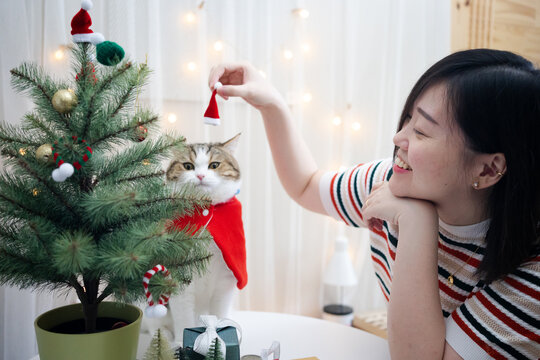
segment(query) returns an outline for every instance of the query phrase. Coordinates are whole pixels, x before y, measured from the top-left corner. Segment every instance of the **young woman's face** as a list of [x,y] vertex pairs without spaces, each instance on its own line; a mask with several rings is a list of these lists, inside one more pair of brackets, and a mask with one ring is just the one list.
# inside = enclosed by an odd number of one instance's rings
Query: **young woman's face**
[[466,175],[465,162],[463,158],[466,151],[464,141],[458,126],[453,124],[447,110],[445,84],[431,86],[417,99],[402,128],[393,138],[394,143],[398,148],[394,161],[393,174],[389,182],[390,189],[395,196],[408,197],[432,201],[436,205],[459,199],[471,189],[472,181]]

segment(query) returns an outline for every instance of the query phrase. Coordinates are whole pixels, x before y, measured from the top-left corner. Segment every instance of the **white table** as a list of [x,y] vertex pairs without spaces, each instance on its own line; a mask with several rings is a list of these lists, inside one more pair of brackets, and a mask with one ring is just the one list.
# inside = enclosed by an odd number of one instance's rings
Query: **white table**
[[[232,314],[231,319],[235,321],[241,326],[243,338],[240,348],[242,356],[249,354],[259,355],[262,349],[269,348],[274,340],[280,341],[281,360],[287,360],[315,356],[322,360],[347,360],[368,359],[372,360],[385,359],[390,359],[387,341],[374,335],[358,329],[319,319],[302,316],[278,313],[246,311],[239,311]],[[138,359],[142,359],[151,339],[151,335],[141,334],[138,349]],[[38,356],[31,360],[39,360]]]
[[243,311],[232,313],[231,319],[239,323],[242,329],[243,337],[241,345],[241,355],[252,354],[260,354],[261,349],[270,347],[273,340],[280,341],[281,359],[285,360],[315,356],[322,360],[390,359],[387,341],[379,337],[358,329],[320,319],[302,316],[278,313]]

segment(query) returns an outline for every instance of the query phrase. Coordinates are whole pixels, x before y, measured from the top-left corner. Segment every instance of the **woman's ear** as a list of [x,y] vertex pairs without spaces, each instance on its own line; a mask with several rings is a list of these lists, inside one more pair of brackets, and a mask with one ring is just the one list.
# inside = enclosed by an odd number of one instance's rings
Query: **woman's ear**
[[475,178],[475,182],[478,182],[478,187],[475,187],[475,189],[482,189],[490,187],[494,185],[500,181],[504,175],[507,169],[506,164],[506,160],[504,154],[500,153],[493,154],[483,154],[478,156],[480,156]]

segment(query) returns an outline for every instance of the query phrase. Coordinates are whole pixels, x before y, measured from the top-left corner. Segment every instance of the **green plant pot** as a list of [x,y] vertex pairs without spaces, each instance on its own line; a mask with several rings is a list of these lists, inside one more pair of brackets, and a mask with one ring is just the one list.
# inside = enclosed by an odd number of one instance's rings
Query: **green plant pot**
[[102,302],[98,308],[98,317],[113,317],[130,323],[129,325],[113,330],[89,334],[67,334],[51,332],[50,329],[70,321],[84,318],[81,304],[69,305],[51,310],[37,317],[34,323],[39,351],[40,360],[117,360],[136,360],[139,333],[142,317],[142,312],[138,307],[110,302]]

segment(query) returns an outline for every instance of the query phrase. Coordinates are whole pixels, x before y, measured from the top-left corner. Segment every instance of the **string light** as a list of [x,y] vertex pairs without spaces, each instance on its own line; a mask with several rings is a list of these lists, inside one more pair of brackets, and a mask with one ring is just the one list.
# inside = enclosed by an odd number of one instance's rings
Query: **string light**
[[197,17],[194,12],[189,12],[185,14],[183,18],[186,23],[191,24],[195,23],[197,21]]
[[194,62],[189,62],[187,65],[187,69],[192,72],[196,71],[197,67],[197,64]]
[[337,126],[341,125],[342,121],[341,117],[340,116],[336,116],[332,119],[332,123],[336,126]]
[[219,52],[223,50],[224,49],[224,45],[222,41],[216,41],[213,46],[215,51]]
[[26,154],[26,149],[24,148],[20,148],[19,151],[20,155],[25,156]]
[[54,54],[54,58],[57,60],[61,60],[63,59],[65,54],[64,53],[63,49],[60,49],[56,50]]
[[39,192],[40,191],[36,188],[35,187],[32,191],[32,195],[35,197],[38,196]]
[[361,128],[361,124],[358,122],[353,122],[351,125],[352,129],[355,131],[359,131]]
[[303,19],[305,19],[309,17],[309,12],[307,9],[303,8],[295,8],[297,9],[293,9],[292,12],[293,14]]
[[142,165],[146,166],[150,165],[150,161],[148,159],[144,159],[143,161],[142,159]]
[[308,92],[306,92],[305,94],[304,92],[302,99],[303,97],[303,101],[307,103],[311,102],[312,98],[312,94]]
[[286,49],[283,51],[283,55],[286,60],[291,60],[293,58],[293,54],[291,50],[287,49]]
[[168,121],[171,123],[175,123],[177,121],[177,117],[176,114],[172,113],[169,113],[168,116]]

